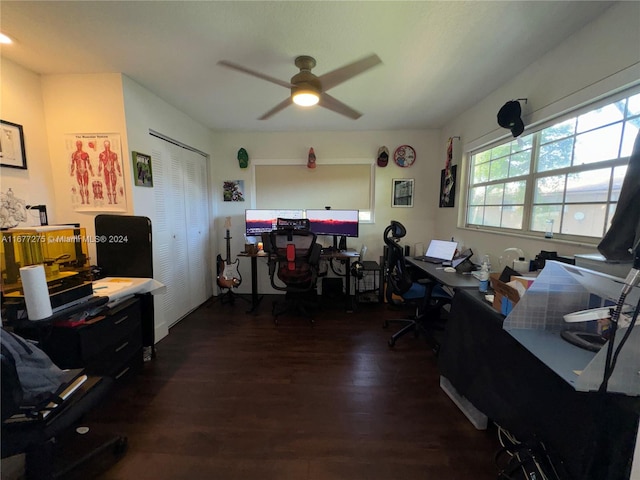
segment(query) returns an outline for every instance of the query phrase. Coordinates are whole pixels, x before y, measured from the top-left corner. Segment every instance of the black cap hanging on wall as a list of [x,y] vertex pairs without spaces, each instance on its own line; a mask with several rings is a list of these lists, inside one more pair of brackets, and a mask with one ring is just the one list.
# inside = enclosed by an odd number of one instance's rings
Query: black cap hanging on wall
[[522,114],[520,102],[518,101],[523,100],[526,104],[527,98],[514,100],[506,102],[497,114],[497,119],[498,123],[501,127],[510,129],[512,133],[513,137],[517,137],[523,132],[525,127],[520,115]]

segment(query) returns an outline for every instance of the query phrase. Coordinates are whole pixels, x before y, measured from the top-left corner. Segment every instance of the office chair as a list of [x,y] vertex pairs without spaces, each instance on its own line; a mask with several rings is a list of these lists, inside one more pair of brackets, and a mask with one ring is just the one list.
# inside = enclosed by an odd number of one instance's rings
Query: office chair
[[295,311],[310,318],[313,323],[310,310],[318,306],[316,286],[321,247],[316,241],[316,235],[308,229],[300,228],[283,227],[272,231],[269,235],[269,243],[265,249],[269,255],[269,271],[271,284],[274,289],[286,292],[284,302],[274,302],[272,311],[276,325],[278,316],[290,311]]
[[[109,450],[118,458],[126,451],[127,437],[112,434],[98,445],[91,442],[75,442],[84,446],[68,453],[66,463],[57,458],[61,446],[60,437],[69,438],[69,434],[88,412],[98,407],[108,394],[114,382],[110,377],[84,375],[82,370],[67,372],[73,375],[64,380],[56,376],[53,363],[43,351],[15,336],[2,336],[2,394],[1,459],[25,453],[25,480],[50,480],[63,477],[88,463],[103,469],[103,462],[97,461],[97,456]],[[49,395],[46,388],[55,388],[53,378],[63,381],[56,391]],[[17,367],[16,349],[8,345],[28,346],[19,350],[20,368]],[[68,389],[81,376],[85,381],[75,390]],[[57,403],[56,407],[46,411]],[[48,404],[49,398],[53,404]]]
[[412,331],[418,337],[420,327],[423,321],[428,318],[435,320],[439,317],[440,309],[446,304],[451,302],[451,296],[436,282],[426,279],[414,280],[405,259],[403,249],[397,242],[406,235],[406,228],[399,222],[392,220],[385,230],[383,236],[386,247],[385,261],[386,295],[387,302],[392,305],[399,305],[394,296],[402,297],[401,305],[410,305],[414,307],[414,314],[409,318],[385,320],[383,327],[387,328],[390,323],[400,323],[405,325],[389,339],[388,345],[393,348],[397,339]]

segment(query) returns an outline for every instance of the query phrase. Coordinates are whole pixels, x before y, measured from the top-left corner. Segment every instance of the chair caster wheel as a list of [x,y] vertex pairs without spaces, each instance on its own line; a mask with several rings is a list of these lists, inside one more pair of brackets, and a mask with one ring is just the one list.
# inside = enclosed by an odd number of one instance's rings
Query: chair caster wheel
[[394,339],[390,339],[388,342],[388,346],[390,347],[394,347],[395,344],[395,340]]

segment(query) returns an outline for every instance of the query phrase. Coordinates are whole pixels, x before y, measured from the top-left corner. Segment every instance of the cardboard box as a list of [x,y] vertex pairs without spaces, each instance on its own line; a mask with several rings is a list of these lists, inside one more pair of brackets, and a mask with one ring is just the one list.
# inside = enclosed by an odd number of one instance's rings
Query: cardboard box
[[529,276],[531,275],[523,276],[515,276],[515,275],[510,277],[511,282],[512,281],[517,281],[520,283],[527,289],[532,285],[537,275],[535,275]]
[[490,279],[491,285],[494,292],[493,308],[504,315],[508,315],[516,304],[517,304],[520,298],[518,291],[512,287],[499,280],[500,273],[490,273]]

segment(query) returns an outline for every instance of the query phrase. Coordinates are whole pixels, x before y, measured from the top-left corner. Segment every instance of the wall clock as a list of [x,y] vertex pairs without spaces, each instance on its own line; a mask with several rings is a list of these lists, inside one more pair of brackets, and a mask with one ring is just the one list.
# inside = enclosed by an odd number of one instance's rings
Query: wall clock
[[416,156],[415,150],[411,146],[407,145],[401,145],[395,150],[394,155],[394,161],[398,166],[403,167],[410,167],[415,162]]

